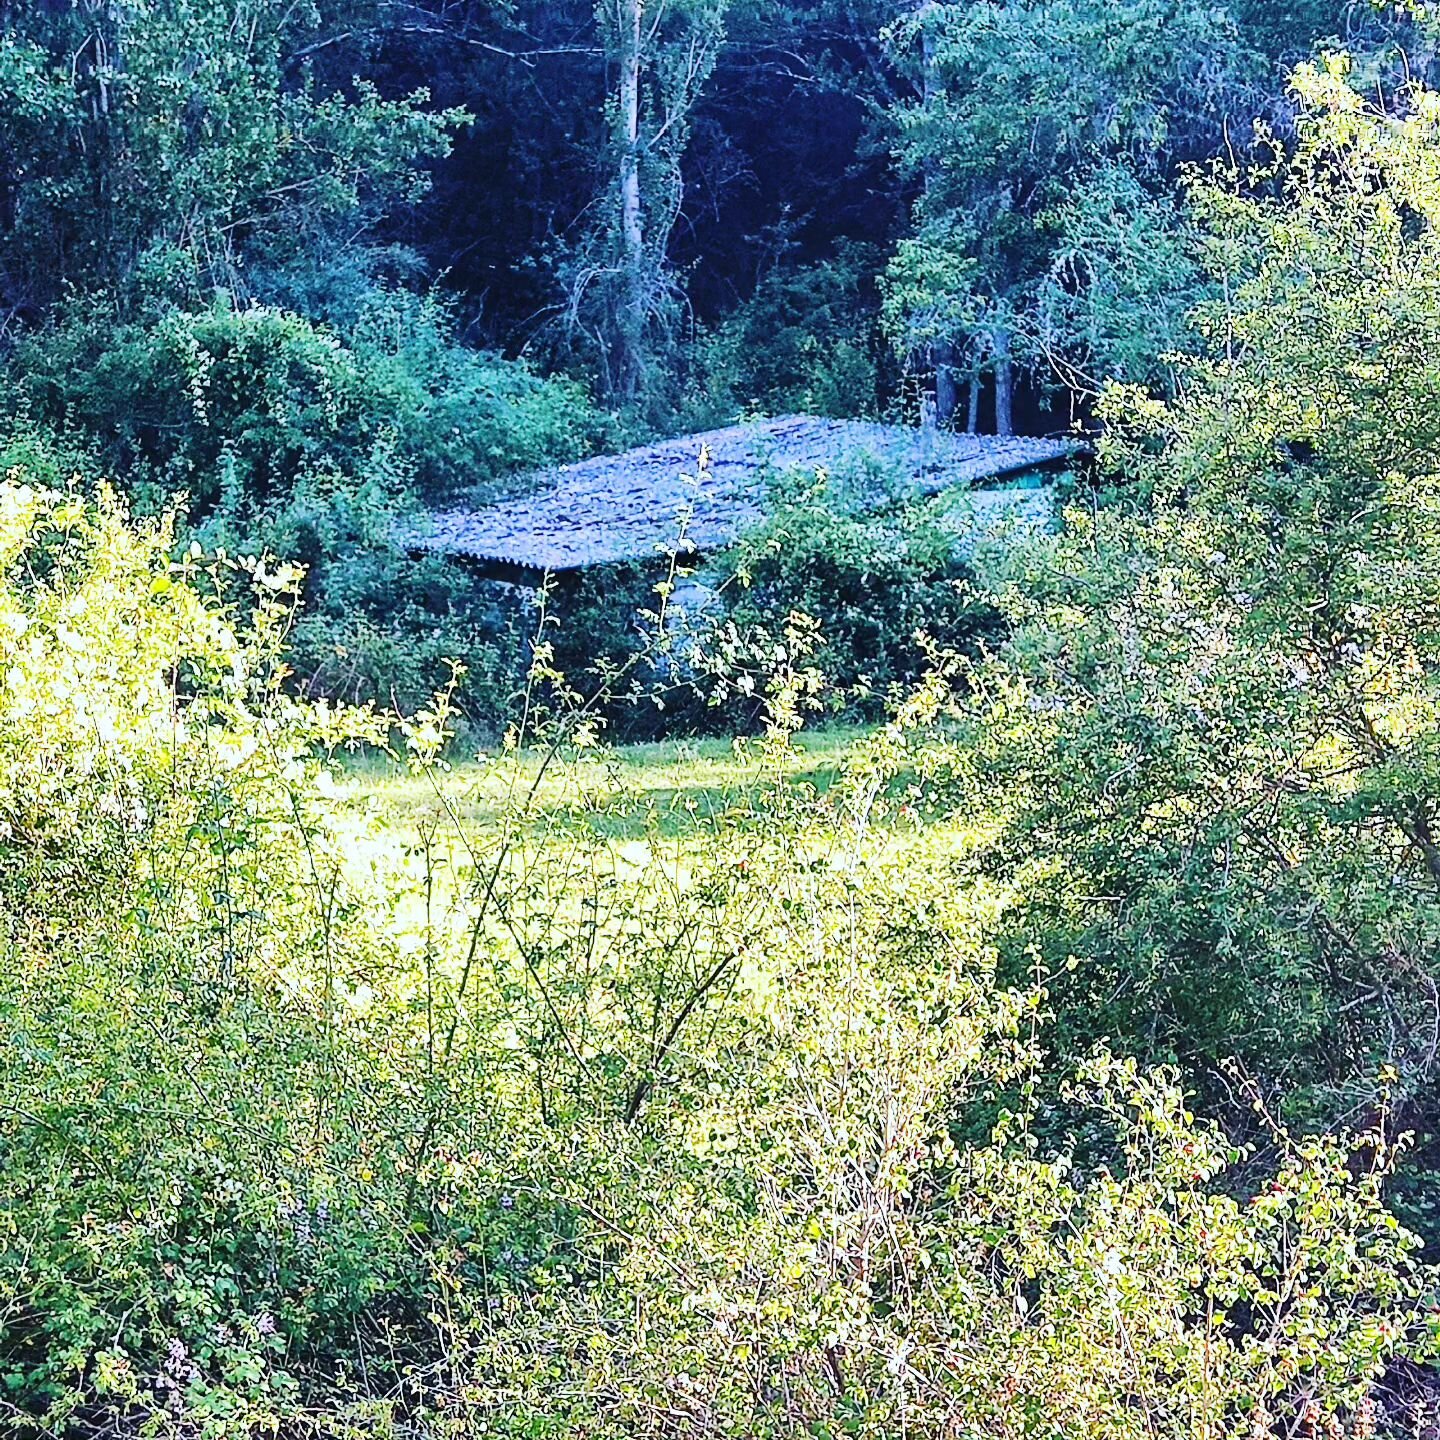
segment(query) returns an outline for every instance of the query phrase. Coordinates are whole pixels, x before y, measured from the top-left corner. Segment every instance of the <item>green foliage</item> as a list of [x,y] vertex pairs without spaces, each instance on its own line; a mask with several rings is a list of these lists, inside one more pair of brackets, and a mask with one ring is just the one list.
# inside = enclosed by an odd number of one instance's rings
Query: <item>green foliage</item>
[[402,291],[373,295],[347,339],[375,392],[367,405],[377,424],[393,428],[398,449],[412,466],[419,491],[428,498],[447,498],[458,488],[481,491],[518,473],[582,457],[612,440],[612,419],[595,408],[584,385],[560,376],[540,377],[527,363],[459,345],[448,308],[437,298],[418,299]]
[[1209,352],[1185,368],[1178,399],[1168,406],[1124,391],[1112,397],[1110,459],[1134,485],[1129,505],[1070,517],[1068,536],[1011,572],[1007,608],[1020,628],[1002,664],[983,678],[986,744],[966,765],[985,791],[1001,785],[1011,817],[1005,864],[1023,863],[1030,877],[1011,929],[1015,964],[1052,966],[1066,1030],[1080,1049],[1095,1035],[1134,1035],[1149,1056],[1177,1056],[1200,1070],[1235,1054],[1273,1092],[1314,1116],[1354,1113],[1394,1086],[1417,1120],[1431,1110],[1436,935],[1440,917],[1437,709],[1436,475],[1440,473],[1437,384],[1440,114],[1434,94],[1412,92],[1403,122],[1380,114],[1346,87],[1343,62],[1298,73],[1301,147],[1278,171],[1275,199],[1213,186],[1198,196],[1216,241],[1253,257],[1250,277],[1196,317]]
[[413,256],[374,243],[373,226],[420,196],[461,112],[432,110],[424,92],[388,98],[356,74],[373,49],[385,12],[363,0],[299,6],[272,0],[108,2],[0,13],[0,305],[26,322],[9,335],[1,392],[11,438],[43,433],[74,456],[65,473],[110,474],[140,508],[158,513],[183,496],[195,533],[237,555],[275,546],[307,568],[309,604],[292,657],[311,689],[417,705],[445,676],[447,658],[469,666],[467,699],[482,727],[499,728],[514,685],[512,617],[468,575],[436,560],[411,564],[402,537],[421,523],[420,506],[462,489],[484,493],[505,476],[591,449],[604,428],[579,384],[539,378],[526,364],[460,345],[448,306],[395,289],[383,277],[413,274]]
[[[988,1069],[973,1016],[965,1016],[943,1053],[924,1035],[895,1033],[895,992],[883,997],[885,1041],[865,1026],[874,1016],[863,991],[854,1013],[863,1028],[843,1041],[802,998],[788,1010],[794,1024],[816,1027],[799,1063],[816,1088],[803,1098],[785,1093],[742,1108],[731,1123],[713,1118],[704,1167],[682,1166],[660,1194],[604,1218],[608,1265],[564,1333],[583,1361],[556,1360],[542,1382],[531,1379],[554,1334],[549,1324],[480,1350],[487,1371],[505,1376],[498,1397],[528,1424],[571,1434],[667,1436],[682,1422],[691,1434],[1030,1435],[1041,1429],[1105,1437],[1265,1435],[1290,1420],[1365,1435],[1376,1417],[1362,1377],[1375,1372],[1403,1320],[1389,1308],[1409,1288],[1409,1244],[1379,1203],[1374,1179],[1357,1184],[1332,1141],[1294,1146],[1263,1193],[1244,1203],[1206,1188],[1226,1167],[1227,1146],[1189,1114],[1174,1082],[1101,1059],[1088,1105],[1126,1157],[1120,1173],[1081,1176],[1067,1159],[1043,1160],[1002,1142],[956,1157],[926,1119],[957,1056],[970,1079]],[[788,1186],[773,1177],[752,1190],[750,1126],[758,1126],[773,1159],[807,1177]],[[642,1327],[615,1326],[612,1311],[637,1291],[652,1295]]]
[[[891,330],[905,347],[941,338],[963,350],[968,370],[986,365],[1000,335],[1016,341],[1016,358],[1032,365],[1038,357],[1023,344],[1032,331],[1033,287],[1056,263],[1064,265],[1048,220],[1053,210],[1068,203],[1072,245],[1084,228],[1074,207],[1106,203],[1090,192],[1097,185],[1113,194],[1118,166],[1154,177],[1174,154],[1213,143],[1233,101],[1229,94],[1256,65],[1228,14],[1210,5],[1148,0],[1098,6],[1079,0],[1002,0],[998,3],[926,6],[893,33],[896,46],[921,50],[925,81],[921,100],[898,111],[901,159],[923,182],[915,235],[902,246],[890,284]],[[1153,265],[1175,249],[1173,242],[1148,262]]]
[[738,414],[758,411],[771,414],[794,412],[848,418],[876,415],[879,408],[876,322],[873,303],[867,299],[862,256],[849,255],[805,268],[775,270],[712,334],[702,338],[694,361],[695,379],[701,394],[699,424],[726,423]]
[[429,113],[426,92],[388,101],[364,80],[325,84],[301,60],[309,44],[330,37],[332,23],[364,24],[368,5],[298,6],[277,0],[120,0],[69,7],[31,6],[6,15],[0,42],[0,150],[24,160],[10,169],[8,203],[0,223],[0,272],[6,282],[5,300],[28,310],[72,287],[163,285],[187,302],[204,297],[215,283],[239,290],[246,262],[306,259],[321,246],[340,252],[379,215],[423,192],[425,162],[443,154],[462,112]]
[[1308,55],[1313,44],[1341,32],[1371,63],[1370,81],[1388,88],[1390,46],[1407,35],[1405,14],[1330,5],[1214,5],[1193,0],[1136,0],[1100,5],[1084,0],[997,0],[993,3],[921,5],[888,32],[892,49],[917,75],[918,98],[895,106],[898,157],[920,186],[913,233],[901,239],[885,277],[887,329],[903,353],[926,346],[964,379],[1017,362],[1044,385],[1053,375],[1092,396],[1112,377],[1145,384],[1171,380],[1167,357],[1184,330],[1183,316],[1206,292],[1206,267],[1195,252],[1200,240],[1173,204],[1176,185],[1189,165],[1248,149],[1259,116],[1289,124],[1290,107],[1265,87],[1266,64]]
[[1089,1174],[1034,1147],[1028,1109],[1004,1121],[990,1144],[957,1150],[951,1129],[989,1089],[1033,1074],[1040,995],[995,990],[985,920],[1003,894],[962,885],[944,850],[897,860],[891,787],[920,758],[942,691],[932,684],[855,755],[823,799],[789,780],[793,674],[779,675],[774,727],[731,792],[669,825],[594,749],[586,710],[554,709],[555,734],[532,755],[523,734],[492,776],[498,807],[480,824],[436,758],[451,717],[447,696],[404,725],[415,774],[434,796],[392,864],[336,802],[326,759],[340,746],[384,738],[376,715],[287,699],[274,653],[295,576],[268,561],[247,568],[259,612],[244,642],[210,560],[171,561],[164,528],[134,529],[116,508],[25,488],[17,471],[0,489],[0,740],[7,844],[0,876],[8,964],[0,974],[0,1400],[11,1435],[474,1433],[636,1436],[827,1433],[951,1435],[977,1428],[1019,1436],[1061,1414],[1104,1436],[1249,1434],[1367,1405],[1366,1389],[1389,1357],[1426,1350],[1416,1303],[1429,1278],[1379,1197],[1387,1142],[1288,1142],[1270,1184],[1246,1204],[1216,1184],[1235,1156],[1188,1110],[1173,1077],[1097,1058],[1074,1112],[1115,1139],[1117,1170]]
[[[362,1267],[385,1263],[367,1230],[328,1187],[347,1234],[342,1248],[305,1249],[282,1216],[298,1192],[312,1205],[320,1155],[345,1175],[364,1124],[358,1111],[315,1126],[314,1085],[328,1062],[324,1027],[336,1018],[325,988],[350,952],[337,935],[323,876],[335,874],[308,815],[316,772],[309,751],[381,734],[368,714],[299,706],[281,696],[273,654],[294,576],[283,567],[252,566],[257,606],[251,644],[237,640],[237,618],[201,597],[217,578],[197,561],[171,564],[165,527],[128,528],[118,506],[30,489],[15,470],[3,485],[3,715],[5,856],[0,876],[8,964],[0,998],[4,1029],[0,1287],[6,1428],[23,1434],[25,1413],[78,1432],[95,1418],[84,1406],[125,1415],[141,1382],[157,1414],[185,1394],[201,1366],[225,1381],[196,1417],[242,1427],[293,1391],[277,1365],[295,1323],[326,1328],[373,1287]],[[331,958],[308,977],[290,968],[306,952]],[[146,1355],[150,1370],[136,1376],[130,1347]]]
[[1214,294],[1219,280],[1203,251],[1204,236],[1170,198],[1154,196],[1128,167],[1104,165],[1058,207],[1049,221],[1054,242],[1049,271],[1035,286],[1032,341],[1040,354],[1063,375],[1070,390],[1097,397],[1109,382],[1171,390],[1175,384],[1172,366],[1193,344],[1189,320],[1200,304]]
[[863,463],[853,463],[833,473],[777,476],[768,516],[724,558],[721,574],[731,613],[714,651],[734,663],[746,652],[779,644],[797,616],[807,617],[815,629],[810,663],[831,689],[829,704],[839,712],[872,717],[931,670],[936,647],[955,648],[971,642],[986,624],[987,612],[970,597],[956,535],[937,505],[893,495],[893,503],[875,507],[895,480]]
[[603,394],[628,411],[641,426],[660,417],[674,404],[674,390],[667,372],[676,352],[684,311],[683,294],[670,265],[670,239],[683,210],[684,184],[682,169],[694,110],[723,43],[730,0],[678,0],[647,15],[640,0],[602,0],[593,9],[597,40],[607,61],[607,93],[602,106],[608,134],[602,153],[601,201],[575,243],[564,246],[559,272],[567,295],[560,308],[560,334],[570,352],[583,355]]
[[204,543],[232,554],[264,552],[291,554],[304,566],[304,606],[288,633],[286,658],[304,692],[356,703],[367,700],[412,708],[421,704],[455,664],[464,670],[460,700],[469,723],[480,734],[497,735],[509,721],[524,681],[527,620],[524,604],[503,587],[479,579],[461,565],[438,555],[417,556],[406,550],[403,535],[425,523],[391,457],[383,453],[356,479],[324,473],[301,475],[290,494],[268,507],[224,510],[193,531]]
[[33,419],[91,436],[101,462],[137,482],[147,480],[165,495],[187,494],[201,517],[226,504],[265,505],[283,497],[300,478],[323,472],[354,479],[391,456],[431,498],[491,483],[515,470],[578,456],[602,431],[579,386],[541,379],[520,363],[465,349],[454,341],[448,316],[440,303],[384,291],[372,292],[348,335],[285,310],[221,297],[193,312],[168,307],[129,323],[86,307],[72,310],[59,325],[26,338],[17,353],[11,393]]
[[[1124,487],[986,564],[984,593],[955,519],[862,466],[777,481],[773,514],[728,560],[729,618],[703,639],[670,624],[680,578],[624,569],[590,575],[537,609],[403,544],[423,508],[612,438],[579,386],[460,344],[449,307],[390,288],[411,262],[368,232],[415,197],[457,114],[429,114],[389,50],[386,93],[364,81],[393,8],[363,0],[95,0],[31,7],[0,1],[0,274],[7,341],[0,501],[0,1420],[22,1440],[563,1436],[581,1440],[839,1437],[1373,1438],[1387,1366],[1435,1359],[1434,1274],[1386,1203],[1411,1122],[1433,1128],[1440,909],[1440,99],[1411,86],[1383,113],[1348,86],[1343,61],[1296,76],[1296,142],[1168,200],[1173,163],[1213,142],[1234,89],[1298,22],[1253,5],[1038,0],[924,7],[895,29],[891,60],[916,41],[922,94],[897,113],[920,208],[883,294],[896,332],[969,370],[1045,355],[1087,386],[1108,370],[1103,461]],[[621,5],[599,17],[612,58],[649,46],[606,113],[605,191],[639,178],[638,238],[599,210],[569,272],[577,344],[642,420],[686,403],[847,410],[879,402],[864,266],[853,255],[772,275],[695,349],[705,401],[656,368],[681,335],[674,255],[692,120],[721,43],[722,7],[705,0],[644,18]],[[764,726],[711,785],[624,765],[599,740],[624,705],[707,686]],[[348,795],[342,754],[362,747],[422,796],[403,823]],[[826,769],[795,733],[825,703],[887,720]],[[502,738],[495,754],[457,764],[462,712]],[[1412,1165],[1398,1198],[1429,1220],[1434,1190]],[[450,6],[403,12],[418,29],[452,23]],[[1239,1135],[1192,1114],[1196,1085]]]

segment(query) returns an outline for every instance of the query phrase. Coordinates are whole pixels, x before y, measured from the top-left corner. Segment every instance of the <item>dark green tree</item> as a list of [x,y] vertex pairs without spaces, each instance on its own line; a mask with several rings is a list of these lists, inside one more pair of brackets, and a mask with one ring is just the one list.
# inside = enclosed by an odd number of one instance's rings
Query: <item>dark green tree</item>
[[[887,276],[889,326],[903,352],[924,348],[973,388],[993,381],[996,430],[1010,431],[1017,372],[1071,381],[1116,364],[1134,380],[1152,380],[1157,356],[1176,334],[1176,317],[1198,298],[1197,275],[1171,199],[1184,164],[1247,150],[1256,118],[1288,128],[1290,111],[1274,79],[1280,57],[1304,55],[1346,17],[1343,7],[1314,4],[1285,10],[1242,4],[1229,9],[1194,0],[956,0],[917,7],[888,32],[898,61],[908,57],[920,96],[895,107],[900,161],[920,183],[913,234],[901,242]],[[1393,17],[1357,28],[1354,38],[1371,51],[1407,24]],[[954,387],[941,380],[942,412]]]
[[376,19],[372,0],[297,6],[277,0],[83,0],[72,6],[0,5],[0,307],[33,318],[72,289],[161,293],[172,299],[207,294],[215,285],[248,295],[252,267],[335,265],[362,242],[382,214],[417,197],[425,183],[424,164],[443,154],[460,112],[435,113],[423,89],[398,99],[384,99],[372,83],[352,78],[364,53],[343,36],[369,32]]

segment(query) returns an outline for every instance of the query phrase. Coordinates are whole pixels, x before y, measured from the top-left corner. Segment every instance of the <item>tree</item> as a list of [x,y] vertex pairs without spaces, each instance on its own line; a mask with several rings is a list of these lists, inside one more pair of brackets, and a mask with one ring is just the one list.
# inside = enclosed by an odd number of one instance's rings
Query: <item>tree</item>
[[[1110,358],[1095,350],[1097,315],[1082,292],[1095,271],[1104,290],[1111,260],[1143,233],[1159,247],[1140,256],[1147,298],[1130,316],[1158,346],[1173,337],[1176,306],[1162,303],[1171,291],[1182,310],[1200,296],[1172,201],[1177,178],[1187,164],[1246,149],[1257,117],[1286,134],[1293,120],[1289,101],[1267,79],[1279,59],[1304,57],[1316,41],[1345,24],[1359,50],[1379,56],[1390,41],[1415,33],[1403,16],[1360,18],[1325,0],[1285,8],[1239,2],[1225,9],[1195,0],[1130,0],[1102,5],[1083,0],[936,0],[913,11],[888,32],[894,55],[924,77],[918,97],[895,106],[900,161],[922,183],[911,235],[901,242],[886,278],[890,328],[902,352],[920,348],[946,357],[960,377],[992,382],[998,431],[1011,428],[1016,373],[1055,370],[1066,384],[1083,376],[1095,390],[1094,364]],[[1132,341],[1120,347],[1135,378],[1153,379],[1158,350],[1143,358]],[[1161,257],[1176,268],[1168,279],[1156,271]]]
[[1131,485],[1129,504],[1072,514],[1069,535],[1011,576],[1010,608],[1020,627],[1005,664],[983,678],[990,709],[973,775],[991,791],[1014,783],[1013,827],[1003,852],[1025,875],[1010,934],[1016,966],[1053,965],[1055,998],[1072,1044],[1123,1033],[1203,1074],[1235,1055],[1272,1091],[1327,1119],[1377,1105],[1390,1086],[1423,1119],[1439,1063],[1440,968],[1440,367],[1440,95],[1411,87],[1387,113],[1355,95],[1341,61],[1297,72],[1298,148],[1293,157],[1198,186],[1192,200],[1202,229],[1228,257],[1248,260],[1194,319],[1205,346],[1168,404],[1125,389],[1107,401],[1113,471]]
[[1071,393],[1096,402],[1110,383],[1149,386],[1161,393],[1174,394],[1178,358],[1195,349],[1190,320],[1199,305],[1222,291],[1227,268],[1222,246],[1195,224],[1177,187],[1147,185],[1129,164],[1118,162],[1102,165],[1049,216],[1052,247],[1047,268],[1034,282],[1029,321],[1029,340],[1038,361],[1048,367]]
[[685,197],[682,169],[693,111],[717,58],[730,0],[659,0],[652,10],[641,0],[600,0],[595,12],[611,78],[606,107],[610,130],[603,206],[572,263],[565,315],[569,327],[589,335],[606,391],[628,407],[642,402],[652,381],[653,356],[673,322],[676,290],[669,263],[669,243]]
[[212,285],[250,294],[250,270],[352,254],[382,213],[417,196],[425,184],[424,163],[443,154],[460,112],[433,113],[424,90],[388,101],[370,84],[319,68],[357,58],[332,39],[363,28],[373,16],[368,0],[338,0],[330,6],[297,6],[277,0],[86,0],[68,7],[11,6],[0,12],[0,185],[0,303],[8,313],[36,317],[68,289],[143,290],[204,296]]
[[889,276],[894,327],[903,344],[953,348],[968,378],[993,377],[997,432],[1012,430],[1015,368],[1035,361],[1029,342],[1031,286],[1048,269],[1053,243],[1049,218],[1056,206],[1082,188],[1100,165],[1124,160],[1142,173],[1159,174],[1180,157],[1212,150],[1233,104],[1231,93],[1252,68],[1236,27],[1223,11],[1184,0],[1131,0],[1101,7],[1072,0],[988,0],[984,3],[928,3],[890,31],[897,53],[917,53],[926,78],[920,99],[897,109],[901,162],[925,179],[913,236],[901,245]]

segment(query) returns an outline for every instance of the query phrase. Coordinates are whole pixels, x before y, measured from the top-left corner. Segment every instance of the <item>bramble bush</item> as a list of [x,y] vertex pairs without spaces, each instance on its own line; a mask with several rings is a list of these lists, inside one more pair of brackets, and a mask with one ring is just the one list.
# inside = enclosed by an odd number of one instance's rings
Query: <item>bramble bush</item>
[[683,520],[677,529],[675,554],[654,561],[598,567],[552,586],[547,602],[546,633],[554,664],[582,692],[596,697],[598,714],[612,738],[628,741],[697,733],[756,734],[767,724],[766,676],[776,663],[805,662],[807,712],[851,719],[878,719],[929,672],[938,651],[975,646],[993,623],[994,612],[976,599],[967,562],[967,519],[962,513],[948,518],[942,503],[906,498],[900,479],[869,456],[844,458],[834,471],[784,471],[768,476],[767,514],[726,551],[696,563],[683,553]]
[[[934,648],[953,649],[971,645],[985,632],[993,613],[975,597],[959,537],[936,504],[898,493],[895,479],[861,457],[829,471],[774,476],[768,515],[721,559],[716,579],[726,593],[731,649],[741,635],[760,647],[781,641],[791,615],[804,615],[814,622],[813,668],[827,679],[826,704],[839,713],[873,719],[930,670]],[[875,506],[889,492],[894,502]],[[708,648],[722,654],[723,642]]]
[[185,494],[197,519],[223,506],[232,491],[258,507],[284,497],[295,477],[326,470],[355,478],[386,446],[404,461],[409,477],[427,498],[442,498],[459,488],[489,485],[514,471],[578,456],[603,437],[604,423],[575,382],[539,378],[522,363],[458,345],[445,307],[437,300],[373,287],[344,331],[280,308],[219,295],[207,306],[190,310],[162,304],[136,317],[119,318],[105,301],[76,302],[54,325],[23,337],[6,383],[8,403],[38,424],[73,427],[91,439],[101,463],[169,495]]
[[[921,846],[907,817],[946,687],[936,678],[866,742],[823,796],[789,778],[801,674],[784,666],[772,678],[772,726],[732,793],[664,815],[605,761],[585,701],[569,707],[537,665],[529,699],[548,732],[520,731],[497,757],[485,824],[443,762],[452,694],[407,720],[293,697],[281,656],[296,574],[273,560],[173,555],[165,524],[130,522],[117,502],[30,486],[17,468],[0,485],[0,907],[8,956],[0,986],[0,1410],[15,1436],[797,1435],[1027,1435],[1071,1426],[1104,1436],[1276,1435],[1338,1415],[1361,1437],[1374,1420],[1368,1389],[1392,1356],[1425,1353],[1428,1274],[1382,1200],[1393,1136],[1289,1140],[1265,1185],[1232,1195],[1225,1173],[1240,1157],[1187,1107],[1176,1078],[1098,1055],[1080,1074],[1074,1122],[1112,1137],[1108,1170],[1039,1147],[1032,1108],[1044,994],[996,988],[990,932],[1008,889],[980,875],[974,843]],[[363,837],[333,793],[332,756],[395,739],[433,795],[397,868],[365,864]],[[983,1144],[956,1144],[967,1116],[1009,1094],[1022,1097]]]

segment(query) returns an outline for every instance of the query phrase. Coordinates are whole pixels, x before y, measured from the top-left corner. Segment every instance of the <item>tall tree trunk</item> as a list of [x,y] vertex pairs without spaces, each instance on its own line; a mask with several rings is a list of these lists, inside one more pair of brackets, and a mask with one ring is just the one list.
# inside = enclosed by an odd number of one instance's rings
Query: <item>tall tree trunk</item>
[[[570,318],[600,338],[609,396],[627,406],[645,401],[664,358],[665,318],[674,293],[667,262],[669,242],[683,199],[682,163],[689,137],[689,120],[723,42],[727,0],[690,0],[683,6],[654,5],[642,0],[602,0],[596,15],[607,64],[615,68],[607,109],[615,170],[608,181],[602,231],[595,238],[603,248],[604,283],[595,287],[593,267],[584,265],[571,292]],[[579,314],[588,291],[597,305],[583,321]]]
[[954,374],[955,347],[947,342],[935,344],[933,352],[936,367],[935,386],[935,402],[936,418],[941,427],[949,424],[955,412],[958,402],[958,388]]
[[617,333],[619,351],[616,368],[617,387],[623,399],[634,400],[642,389],[645,367],[644,344],[646,324],[645,252],[639,167],[642,28],[642,0],[617,0],[619,43],[618,115],[620,162],[619,185],[621,261],[623,268],[623,311]]
[[978,432],[981,391],[981,383],[979,375],[972,375],[968,381],[967,392],[967,416],[966,433],[972,435]]
[[1010,436],[1014,434],[1013,419],[1013,363],[1010,351],[1010,336],[1006,330],[995,331],[994,340],[996,394],[995,398],[996,420],[995,428],[997,436]]
[[122,131],[118,127],[113,102],[112,85],[114,77],[124,74],[121,16],[116,0],[91,0],[83,11],[91,31],[82,52],[84,73],[89,84],[90,132],[86,145],[90,155],[92,205],[103,226],[104,247],[112,274],[119,275],[120,252],[115,233],[115,208],[112,203],[112,185],[120,157]]
[[[953,372],[955,347],[949,340],[941,340],[931,346],[931,355],[935,368],[935,419],[942,427],[950,424],[957,406],[958,394]],[[924,105],[930,105],[935,86],[935,71],[932,41],[925,23],[934,0],[921,0],[918,9],[920,20],[921,97]],[[932,189],[936,178],[936,160],[930,155],[924,163],[924,183],[927,193]]]

